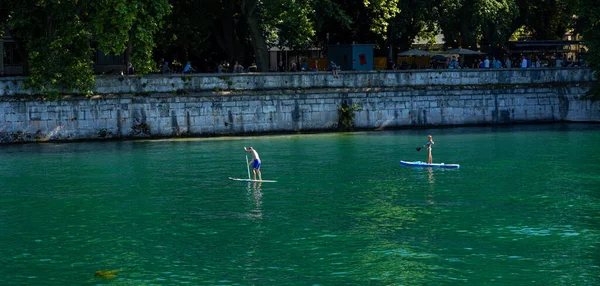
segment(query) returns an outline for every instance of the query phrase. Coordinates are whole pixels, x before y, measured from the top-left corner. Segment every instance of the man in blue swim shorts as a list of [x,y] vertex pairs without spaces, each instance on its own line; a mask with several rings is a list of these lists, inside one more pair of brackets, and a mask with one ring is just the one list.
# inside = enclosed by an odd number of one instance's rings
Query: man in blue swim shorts
[[249,164],[248,162],[248,166],[252,165],[252,168],[254,180],[256,180],[257,173],[258,173],[258,177],[261,182],[262,180],[260,168],[261,162],[258,153],[251,147],[248,148],[244,147],[245,152],[251,152],[252,154],[252,162],[251,160]]

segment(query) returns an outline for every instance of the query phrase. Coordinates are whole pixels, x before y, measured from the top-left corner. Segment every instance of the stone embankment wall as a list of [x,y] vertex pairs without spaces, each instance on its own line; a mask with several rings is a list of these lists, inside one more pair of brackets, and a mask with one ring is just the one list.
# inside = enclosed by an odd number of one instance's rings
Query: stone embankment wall
[[273,132],[333,131],[339,128],[338,108],[345,103],[358,108],[354,120],[355,128],[374,129],[452,125],[581,121],[600,121],[600,103],[580,99],[589,88],[593,75],[589,69],[581,68],[563,69],[446,70],[342,72],[338,79],[326,72],[289,73],[158,75],[119,77],[98,76],[93,96],[77,95],[65,96],[58,100],[50,101],[23,88],[23,78],[0,78],[0,143],[152,137],[226,135]]

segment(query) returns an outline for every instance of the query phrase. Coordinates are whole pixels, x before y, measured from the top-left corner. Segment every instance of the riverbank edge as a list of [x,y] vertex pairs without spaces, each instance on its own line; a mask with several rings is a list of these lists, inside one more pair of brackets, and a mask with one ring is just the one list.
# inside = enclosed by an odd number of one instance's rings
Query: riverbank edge
[[600,120],[598,121],[549,121],[527,122],[497,123],[470,124],[456,125],[415,126],[409,126],[391,127],[383,129],[363,128],[355,128],[351,130],[319,130],[297,131],[272,131],[229,134],[213,134],[193,135],[183,134],[176,136],[129,137],[115,137],[98,139],[96,138],[88,138],[64,140],[45,140],[37,141],[33,140],[25,141],[16,141],[0,144],[6,146],[13,146],[35,144],[57,144],[80,143],[109,142],[154,142],[180,140],[187,141],[218,140],[226,140],[232,138],[239,138],[239,140],[250,137],[284,136],[299,135],[343,134],[351,135],[360,133],[371,132],[376,133],[392,131],[403,131],[413,130],[415,131],[437,129],[446,129],[487,127],[530,126],[542,126],[566,124],[573,125],[596,125],[600,126]]

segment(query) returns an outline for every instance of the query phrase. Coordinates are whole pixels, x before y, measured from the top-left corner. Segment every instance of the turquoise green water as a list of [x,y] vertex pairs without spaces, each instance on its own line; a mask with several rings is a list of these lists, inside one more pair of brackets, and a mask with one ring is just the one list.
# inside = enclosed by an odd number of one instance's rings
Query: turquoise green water
[[[169,141],[80,143],[1,146],[0,151],[0,276],[4,285],[379,285],[600,285],[600,125],[566,124],[511,127],[485,127],[334,134],[276,136]],[[247,177],[244,146],[255,146],[263,160],[263,178],[279,181],[275,183],[252,184],[229,181],[227,177]],[[399,166],[399,160],[427,160],[425,150],[415,151],[431,133],[435,142],[433,161],[462,164],[459,170],[422,169]],[[112,280],[94,276],[96,270],[120,270]]]

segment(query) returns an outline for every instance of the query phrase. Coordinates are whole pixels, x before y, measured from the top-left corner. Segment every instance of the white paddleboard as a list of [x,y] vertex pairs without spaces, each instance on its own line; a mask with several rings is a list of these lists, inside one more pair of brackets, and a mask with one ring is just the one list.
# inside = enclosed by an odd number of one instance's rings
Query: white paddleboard
[[400,161],[400,164],[403,165],[413,167],[428,167],[443,168],[456,169],[460,168],[460,164],[454,164],[436,163],[430,164],[423,162],[419,161],[411,162],[404,161]]
[[245,179],[229,177],[229,179],[234,181],[251,182],[276,182],[278,181],[270,180],[259,180]]

